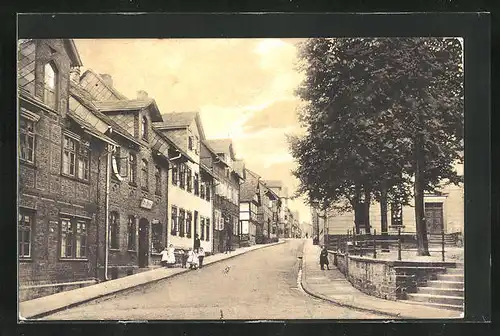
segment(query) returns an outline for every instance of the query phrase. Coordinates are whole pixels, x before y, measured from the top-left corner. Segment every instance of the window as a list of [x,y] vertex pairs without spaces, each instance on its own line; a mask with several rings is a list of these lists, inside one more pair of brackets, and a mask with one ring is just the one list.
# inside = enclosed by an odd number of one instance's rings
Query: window
[[129,216],[128,219],[128,226],[127,224],[128,232],[128,242],[127,246],[129,251],[135,251],[136,249],[136,229],[135,216]]
[[109,221],[109,245],[111,249],[119,249],[119,214],[116,212],[111,212],[109,216],[110,216]]
[[87,258],[87,222],[83,220],[79,220],[66,218],[61,218],[61,229],[60,250],[60,254],[61,258]]
[[186,167],[186,189],[188,192],[192,192],[192,172],[190,168],[188,167]]
[[239,231],[238,225],[239,227],[239,222],[238,218],[234,217],[233,218],[233,233],[236,235],[238,235],[240,230]]
[[195,136],[194,147],[195,154],[199,154],[199,146],[200,144],[198,136]]
[[142,188],[146,190],[148,190],[148,161],[144,159],[142,161],[141,173],[143,175],[141,176]]
[[209,201],[210,201],[211,197],[211,191],[209,183],[208,185],[207,183],[205,192],[206,194],[206,200]]
[[189,150],[193,150],[193,136],[189,136],[188,139],[188,148]]
[[57,75],[55,67],[52,63],[47,63],[44,68],[44,103],[53,109],[57,109]]
[[76,156],[76,140],[67,136],[64,136],[63,162],[63,173],[71,176],[75,176]]
[[156,253],[160,253],[162,250],[162,238],[161,240],[162,234],[162,227],[161,223],[157,222],[154,222],[151,224],[152,228],[152,241],[151,252]]
[[20,258],[27,258],[31,257],[32,236],[33,222],[33,217],[34,217],[32,212],[28,212],[23,209],[19,209],[18,226],[18,239],[19,247],[18,254]]
[[194,225],[195,231],[197,231],[198,225],[198,211],[194,211]]
[[205,197],[205,185],[202,181],[200,187],[200,196],[203,200]]
[[179,167],[179,184],[180,188],[184,189],[185,188],[186,180],[186,166],[183,164],[182,163]]
[[179,211],[179,219],[178,217],[179,223],[179,235],[180,237],[184,237],[185,233],[185,210],[181,209]]
[[143,140],[147,140],[147,134],[148,128],[147,130],[148,125],[148,121],[146,116],[143,116],[141,120],[141,132],[142,138]]
[[158,166],[156,166],[155,173],[155,194],[157,195],[161,195],[161,168]]
[[191,212],[187,212],[186,215],[186,236],[189,238],[191,238],[191,234],[192,218],[192,214]]
[[129,183],[134,184],[134,186],[137,182],[137,166],[136,157],[134,153],[129,153],[128,167],[129,175]]
[[178,184],[179,176],[179,172],[178,167],[177,165],[173,165],[172,170],[172,183],[173,185],[177,185]]
[[199,175],[200,174],[196,173],[194,175],[194,194],[198,196],[199,194]]
[[210,239],[210,219],[208,218],[207,217],[205,222],[206,226],[206,241],[209,241]]
[[88,148],[82,144],[80,144],[80,148],[78,158],[78,178],[84,180],[88,181],[89,179],[89,170],[90,160],[89,155],[90,157],[90,152]]
[[200,234],[201,232],[200,240],[204,240],[205,226],[205,219],[204,217],[200,217]]
[[63,174],[79,178],[80,179],[88,181],[89,177],[90,154],[89,145],[90,145],[88,141],[79,141],[72,137],[65,135],[63,139],[63,159],[62,170]]
[[21,117],[20,122],[20,155],[21,159],[25,160],[32,163],[34,162],[34,147],[35,139],[34,126],[34,122]]
[[177,208],[173,206],[172,205],[171,212],[171,235],[176,236],[178,231],[178,223],[177,212]]

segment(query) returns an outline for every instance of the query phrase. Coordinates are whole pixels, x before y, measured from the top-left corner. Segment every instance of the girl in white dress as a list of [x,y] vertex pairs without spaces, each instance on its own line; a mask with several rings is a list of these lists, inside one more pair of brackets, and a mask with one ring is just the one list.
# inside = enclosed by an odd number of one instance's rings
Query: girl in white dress
[[167,264],[170,266],[174,266],[176,262],[175,257],[175,249],[173,245],[174,244],[170,244],[168,250]]

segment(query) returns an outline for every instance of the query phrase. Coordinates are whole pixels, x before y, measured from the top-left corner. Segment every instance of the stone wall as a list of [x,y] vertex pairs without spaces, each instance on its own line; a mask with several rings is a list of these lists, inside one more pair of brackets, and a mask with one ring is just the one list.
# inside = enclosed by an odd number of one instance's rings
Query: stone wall
[[384,299],[391,300],[406,299],[406,293],[416,292],[418,286],[425,285],[427,281],[436,279],[438,273],[444,272],[446,267],[454,267],[457,265],[453,262],[426,262],[396,261],[380,260],[347,255],[335,252],[330,252],[329,256],[330,260],[346,277],[353,286],[364,293]]

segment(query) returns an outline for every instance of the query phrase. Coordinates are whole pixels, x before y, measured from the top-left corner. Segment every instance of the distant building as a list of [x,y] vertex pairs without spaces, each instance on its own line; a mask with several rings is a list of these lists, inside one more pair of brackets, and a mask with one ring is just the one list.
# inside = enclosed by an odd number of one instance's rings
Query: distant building
[[264,180],[263,183],[276,194],[279,198],[279,203],[280,205],[277,217],[278,227],[278,237],[284,238],[289,236],[290,227],[288,211],[289,213],[288,204],[288,189],[284,186],[282,181],[276,180]]
[[236,159],[231,139],[204,140],[201,145],[201,162],[213,172],[215,178],[213,207],[214,207],[213,221],[214,221],[213,249],[214,253],[225,252],[228,248],[233,249],[239,247],[240,232],[239,215],[240,185],[244,180],[244,175],[241,169],[239,169],[239,163]]
[[240,209],[241,237],[241,245],[246,246],[255,244],[257,239],[257,235],[262,233],[262,228],[259,222],[258,213],[258,209],[261,205],[261,198],[259,186],[259,182],[260,176],[246,168],[245,171],[245,180],[240,188]]

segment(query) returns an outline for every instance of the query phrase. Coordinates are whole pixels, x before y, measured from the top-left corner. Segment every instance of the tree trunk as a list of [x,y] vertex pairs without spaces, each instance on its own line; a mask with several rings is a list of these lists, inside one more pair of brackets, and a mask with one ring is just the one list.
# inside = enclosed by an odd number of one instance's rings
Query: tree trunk
[[360,201],[361,191],[359,186],[356,186],[355,196],[353,201],[355,228],[356,234],[360,234],[360,228],[362,224],[362,220],[361,216],[363,211],[362,210],[362,204]]
[[371,197],[370,193],[371,194],[369,190],[365,189],[364,194],[364,221],[366,234],[371,234],[370,218],[369,211],[370,209]]
[[415,213],[417,237],[417,255],[422,256],[429,256],[428,246],[427,229],[424,210],[424,190],[423,188],[424,184],[422,171],[424,166],[423,151],[423,142],[422,135],[418,134],[415,146],[415,150],[416,162],[414,191],[415,199]]
[[[380,206],[381,212],[381,231],[382,237],[385,241],[388,237],[386,237],[388,234],[388,214],[387,193],[387,189],[384,185],[381,190]],[[382,251],[385,252],[389,252],[389,248],[388,243],[384,241],[382,244]]]

